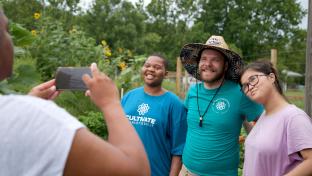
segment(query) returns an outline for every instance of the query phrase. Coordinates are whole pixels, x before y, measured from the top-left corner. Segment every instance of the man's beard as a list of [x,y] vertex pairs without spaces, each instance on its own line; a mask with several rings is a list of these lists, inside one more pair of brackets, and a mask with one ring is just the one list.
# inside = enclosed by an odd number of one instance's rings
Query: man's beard
[[221,73],[217,75],[213,78],[208,80],[203,80],[203,82],[209,83],[212,84],[210,83],[215,83],[223,79],[224,75],[225,74]]
[[216,75],[214,76],[216,77],[212,77],[214,78],[204,80],[201,75],[201,74],[200,72],[200,77],[203,82],[210,83],[210,84],[218,82],[223,79],[224,79],[225,73],[224,67],[222,71],[223,72],[221,72]]

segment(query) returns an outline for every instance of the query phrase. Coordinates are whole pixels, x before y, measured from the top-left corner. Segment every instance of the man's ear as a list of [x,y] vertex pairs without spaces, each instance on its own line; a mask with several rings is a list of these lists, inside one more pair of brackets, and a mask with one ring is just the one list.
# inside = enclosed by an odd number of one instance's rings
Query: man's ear
[[165,76],[168,76],[168,71],[165,71]]
[[226,61],[224,67],[224,69],[225,73],[228,69],[228,64],[229,66],[228,61]]

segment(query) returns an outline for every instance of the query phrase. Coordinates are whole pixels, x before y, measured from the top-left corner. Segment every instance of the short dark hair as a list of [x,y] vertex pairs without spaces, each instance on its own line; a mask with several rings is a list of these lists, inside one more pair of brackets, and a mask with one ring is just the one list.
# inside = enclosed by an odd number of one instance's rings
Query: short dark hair
[[167,60],[162,54],[158,53],[154,53],[150,54],[147,58],[151,56],[155,56],[161,58],[163,61],[165,69],[166,71],[168,68],[168,61]]

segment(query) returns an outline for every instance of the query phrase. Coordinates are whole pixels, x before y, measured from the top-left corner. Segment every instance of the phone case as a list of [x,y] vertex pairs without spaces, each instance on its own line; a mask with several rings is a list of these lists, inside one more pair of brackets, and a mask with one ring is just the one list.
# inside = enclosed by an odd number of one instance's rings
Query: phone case
[[91,77],[91,71],[89,67],[59,67],[56,72],[55,78],[56,80],[56,89],[59,90],[83,90],[81,91],[87,90],[87,88],[82,79],[82,76],[85,74],[89,74]]

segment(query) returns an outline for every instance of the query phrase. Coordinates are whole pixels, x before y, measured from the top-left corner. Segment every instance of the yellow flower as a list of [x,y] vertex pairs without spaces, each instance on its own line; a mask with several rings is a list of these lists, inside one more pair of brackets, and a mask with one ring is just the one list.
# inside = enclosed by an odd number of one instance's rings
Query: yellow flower
[[37,12],[35,13],[34,14],[34,19],[38,20],[41,16],[41,14]]
[[107,42],[104,40],[102,40],[101,43],[104,47],[105,46],[107,45]]
[[103,53],[106,57],[110,57],[112,54],[110,48],[106,47],[103,48]]
[[68,32],[73,33],[77,32],[77,29],[73,28]]
[[124,68],[125,70],[126,68],[127,67],[125,62],[123,61],[124,62],[120,62],[118,65],[123,72]]
[[104,54],[105,56],[109,57],[113,54],[109,51],[106,51]]
[[129,49],[128,51],[128,56],[131,57],[134,55],[132,53]]
[[118,50],[119,53],[122,53],[123,51],[123,49],[119,47]]
[[38,35],[37,34],[37,31],[35,30],[31,30],[31,34],[34,36]]

